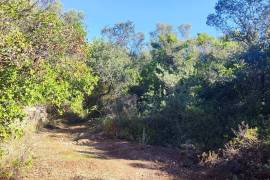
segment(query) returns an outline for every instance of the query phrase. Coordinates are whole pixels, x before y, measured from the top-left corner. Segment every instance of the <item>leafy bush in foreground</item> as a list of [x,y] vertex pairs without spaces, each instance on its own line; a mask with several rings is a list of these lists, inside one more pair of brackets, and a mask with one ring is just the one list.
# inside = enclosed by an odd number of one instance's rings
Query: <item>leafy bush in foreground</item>
[[85,97],[91,94],[98,78],[93,75],[91,69],[85,64],[85,58],[87,57],[88,49],[85,39],[85,34],[82,22],[82,17],[80,13],[63,13],[57,3],[42,3],[33,1],[23,0],[16,1],[12,0],[8,0],[0,4],[0,98],[0,141],[7,139],[14,133],[19,133],[12,124],[18,120],[22,120],[24,116],[23,107],[30,105],[50,105],[54,106],[61,112],[69,110],[79,114],[84,114],[83,104]]

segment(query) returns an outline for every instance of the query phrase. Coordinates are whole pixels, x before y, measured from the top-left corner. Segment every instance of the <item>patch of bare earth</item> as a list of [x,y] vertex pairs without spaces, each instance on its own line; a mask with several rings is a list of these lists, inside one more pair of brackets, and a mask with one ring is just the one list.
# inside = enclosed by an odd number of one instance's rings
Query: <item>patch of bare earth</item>
[[88,133],[89,129],[86,125],[68,126],[61,125],[59,129],[49,130],[45,130],[35,135],[34,140],[33,156],[34,154],[33,167],[20,179],[39,180],[45,179],[48,180],[86,180],[90,179],[109,180],[139,180],[143,179],[147,180],[172,179],[197,179],[195,178],[191,178],[190,173],[186,169],[182,168],[178,165],[179,160],[176,151],[158,147],[146,146],[118,140],[112,140],[105,138],[101,135],[97,135]]

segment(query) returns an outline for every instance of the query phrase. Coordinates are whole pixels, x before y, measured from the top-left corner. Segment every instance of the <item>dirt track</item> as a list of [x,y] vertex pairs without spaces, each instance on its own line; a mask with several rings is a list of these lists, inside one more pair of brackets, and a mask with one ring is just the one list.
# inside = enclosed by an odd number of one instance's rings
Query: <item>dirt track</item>
[[88,133],[89,129],[86,125],[75,125],[71,126],[60,126],[59,129],[49,130],[45,130],[37,134],[33,138],[35,143],[33,150],[34,157],[33,166],[22,179],[39,180],[45,179],[62,180],[72,179],[77,180],[91,179],[118,180],[139,180],[143,179],[147,180],[170,179],[189,179],[188,174],[183,168],[179,168],[176,162],[178,161],[176,154],[178,154],[172,150],[163,148],[140,145],[118,140],[112,140],[105,138],[101,135],[97,135]]

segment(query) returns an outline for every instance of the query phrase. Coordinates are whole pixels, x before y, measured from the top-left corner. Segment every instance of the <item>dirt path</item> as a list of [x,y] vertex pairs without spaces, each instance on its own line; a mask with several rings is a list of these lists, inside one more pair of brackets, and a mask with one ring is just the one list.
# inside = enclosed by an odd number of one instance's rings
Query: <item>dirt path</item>
[[140,145],[118,140],[110,140],[105,138],[101,135],[87,134],[88,130],[88,126],[83,125],[63,127],[55,130],[44,130],[33,137],[35,142],[33,150],[34,157],[33,166],[29,172],[21,179],[40,180],[45,179],[62,180],[66,180],[70,179],[77,180],[91,179],[118,180],[139,180],[143,179],[147,180],[172,179],[187,179],[187,174],[177,166],[175,157],[172,155],[176,153],[167,149]]

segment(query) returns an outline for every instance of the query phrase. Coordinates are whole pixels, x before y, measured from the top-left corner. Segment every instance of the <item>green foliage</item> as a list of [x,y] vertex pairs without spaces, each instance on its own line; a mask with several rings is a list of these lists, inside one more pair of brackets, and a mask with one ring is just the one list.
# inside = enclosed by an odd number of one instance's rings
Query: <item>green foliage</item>
[[[140,98],[140,110],[145,119],[147,129],[146,130],[150,138],[150,143],[167,145],[168,144],[179,146],[184,143],[191,142],[203,148],[216,147],[220,145],[231,137],[231,129],[225,129],[221,118],[225,116],[224,112],[217,109],[218,97],[211,99],[206,99],[206,96],[210,96],[221,92],[220,91],[210,90],[216,86],[231,82],[236,78],[236,74],[244,65],[239,61],[229,56],[236,52],[237,44],[220,39],[216,39],[206,34],[199,34],[196,38],[187,40],[183,42],[176,40],[171,41],[171,36],[172,32],[167,32],[159,35],[158,29],[155,35],[163,38],[154,38],[152,42],[153,49],[151,50],[153,60],[145,66],[141,76],[140,91],[135,92]],[[226,126],[233,127],[237,122],[230,122]],[[208,127],[213,131],[207,131]]]
[[[270,95],[269,32],[269,5],[263,0],[219,0],[216,6],[216,12],[208,17],[208,23],[224,31],[225,37],[216,38],[202,32],[191,39],[188,35],[191,25],[183,25],[178,28],[184,39],[179,39],[172,26],[165,24],[158,24],[155,31],[151,33],[150,46],[145,46],[143,33],[136,33],[134,24],[130,21],[116,24],[111,27],[104,28],[102,32],[104,39],[98,39],[87,43],[82,13],[74,11],[63,12],[59,3],[44,3],[26,0],[5,0],[0,6],[0,143],[12,137],[18,138],[24,135],[19,125],[24,119],[23,107],[30,105],[47,105],[55,107],[60,114],[68,111],[83,116],[98,117],[105,133],[111,136],[160,145],[181,147],[182,144],[192,144],[203,150],[214,150],[226,144],[230,147],[244,149],[243,144],[256,140],[269,141],[270,129]],[[251,126],[241,137],[238,134],[236,138],[232,129],[236,129],[243,119]],[[210,152],[205,159],[218,160],[217,154]],[[250,145],[247,149],[253,149]]]
[[267,31],[270,29],[268,25],[269,21],[269,2],[266,0],[219,0],[215,7],[215,13],[209,15],[207,20],[207,24],[215,27],[223,31],[227,35],[233,38],[234,40],[243,42],[246,46],[254,45],[260,41],[265,41],[268,35]]
[[42,97],[41,101],[45,103],[45,104],[49,104],[57,107],[61,111],[67,110],[66,107],[70,107],[70,110],[75,113],[81,114],[84,112],[83,107],[84,97],[91,95],[97,80],[97,78],[91,74],[91,70],[87,66],[87,65],[81,62],[74,62],[71,60],[64,60],[63,63],[53,67],[47,64],[44,68],[45,73],[46,71],[46,76],[40,80],[40,84],[38,90]]
[[124,48],[120,46],[107,42],[103,40],[94,40],[90,45],[90,53],[88,61],[88,65],[92,68],[94,73],[99,77],[99,79],[94,95],[90,99],[98,106],[98,110],[103,112],[106,114],[109,112],[104,112],[115,100],[123,95],[127,94],[130,87],[133,85],[137,84],[140,77],[139,69],[135,62],[133,61],[131,56],[128,51]]
[[136,100],[137,100],[135,96],[125,96],[115,100],[115,102],[111,105],[112,109],[111,113],[104,118],[102,122],[103,129],[106,134],[112,137],[122,138],[134,141],[145,142],[147,138],[143,138],[143,130],[145,126],[143,120],[138,118],[138,114],[136,106]]
[[55,106],[60,112],[69,111],[73,111],[78,114],[86,114],[83,105],[86,96],[90,96],[97,81],[97,77],[93,75],[91,70],[84,61],[87,56],[88,50],[85,40],[85,33],[81,15],[73,11],[62,14],[60,10],[56,8],[59,4],[49,3],[46,8],[41,4],[34,1],[22,0],[16,1],[8,0],[0,5],[0,84],[0,141],[6,140],[15,135],[21,136],[22,131],[13,124],[24,119],[23,107],[30,105],[42,105],[40,104]]
[[217,152],[210,151],[209,153],[204,153],[201,158],[202,158],[202,165],[215,168],[217,172],[218,171],[223,172],[218,177],[222,179],[231,178],[250,179],[248,178],[255,179],[265,178],[269,175],[265,172],[269,172],[269,145],[266,144],[259,139],[258,130],[257,128],[251,128],[243,122],[238,126],[238,130],[234,130],[235,137],[227,143],[225,143],[224,147]]
[[73,12],[62,14],[60,10],[57,8],[58,4],[48,4],[48,7],[44,7],[34,1],[22,0],[7,0],[0,4],[0,160],[0,178],[16,177],[22,168],[31,164],[30,145],[30,138],[25,136],[27,130],[23,124],[32,124],[26,120],[24,110],[26,106],[45,105],[55,107],[60,114],[66,111],[71,111],[83,117],[87,112],[84,107],[85,98],[91,94],[98,80],[97,76],[93,75],[91,68],[87,65],[85,61],[88,54],[88,48],[85,39],[85,32],[80,15]]
[[[0,105],[0,132],[1,140],[8,138],[11,134],[15,132],[19,132],[17,129],[12,126],[13,122],[17,119],[22,120],[24,116],[24,114],[22,111],[22,104],[27,102],[29,100],[28,97],[29,90],[27,84],[24,84],[22,75],[19,70],[17,70],[15,66],[12,66],[6,69],[1,69],[0,73],[1,79],[0,77],[1,82],[0,89],[1,89],[0,94],[1,94]],[[22,103],[17,103],[20,102]]]
[[[100,78],[93,100],[94,99],[97,103],[99,107],[101,103],[103,107],[101,113],[106,116],[103,125],[106,133],[118,137],[125,137],[129,139],[138,140],[142,139],[142,134],[147,137],[148,143],[166,145],[173,145],[178,146],[187,142],[192,143],[202,148],[217,148],[230,139],[233,135],[231,129],[240,123],[241,114],[230,113],[235,102],[230,100],[232,93],[237,97],[237,91],[233,85],[238,77],[238,73],[242,71],[245,67],[245,63],[237,58],[238,52],[243,50],[237,42],[232,42],[225,38],[216,39],[204,33],[199,34],[196,38],[180,41],[170,25],[162,24],[158,24],[155,32],[152,33],[150,55],[144,58],[144,62],[134,63],[134,58],[128,53],[126,49],[112,42],[106,42],[102,40],[95,40],[90,46],[89,65]],[[126,96],[128,93],[135,94],[138,98],[136,105],[136,113],[131,116],[126,114],[124,109],[115,109],[114,107],[118,100]],[[222,97],[225,99],[224,102],[218,99]],[[136,60],[142,60],[138,56]],[[232,103],[228,107],[226,103]],[[213,131],[208,131],[209,127]]]

